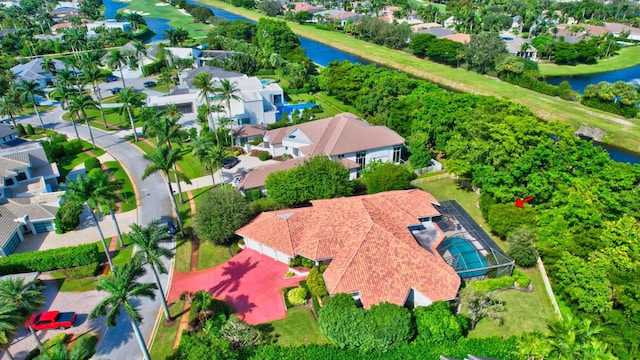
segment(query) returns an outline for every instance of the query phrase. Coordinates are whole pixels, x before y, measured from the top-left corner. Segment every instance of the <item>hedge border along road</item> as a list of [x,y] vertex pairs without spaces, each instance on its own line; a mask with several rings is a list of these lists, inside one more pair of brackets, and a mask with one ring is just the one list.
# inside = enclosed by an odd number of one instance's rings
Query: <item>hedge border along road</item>
[[[529,107],[541,120],[560,120],[569,123],[576,129],[582,125],[600,128],[608,134],[602,141],[634,152],[640,152],[640,126],[630,120],[595,109],[586,107],[576,102],[569,102],[499,81],[495,78],[421,59],[402,51],[394,50],[353,38],[341,33],[318,29],[312,26],[287,21],[288,25],[296,34],[333,47],[386,67],[396,69],[456,91],[496,97],[513,101]],[[267,16],[256,11],[239,8],[223,2],[211,0],[201,0],[201,2],[256,21]]]

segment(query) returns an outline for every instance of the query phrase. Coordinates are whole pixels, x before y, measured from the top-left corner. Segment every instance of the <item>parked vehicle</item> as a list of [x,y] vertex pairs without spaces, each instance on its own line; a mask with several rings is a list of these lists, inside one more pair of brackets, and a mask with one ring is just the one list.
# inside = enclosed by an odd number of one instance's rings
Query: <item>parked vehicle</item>
[[169,234],[174,235],[178,232],[177,231],[175,227],[173,222],[171,221],[170,220],[167,224],[168,232]]
[[[58,311],[54,310],[32,315],[28,321],[32,325],[35,330],[62,329],[67,329],[73,326],[77,316],[76,312],[66,312],[62,313]],[[28,329],[28,325],[25,321],[24,327]]]
[[146,88],[155,87],[157,85],[155,81],[147,81],[143,83],[143,86]]
[[105,79],[105,82],[113,82],[118,80],[119,78],[116,76],[110,76]]
[[119,87],[115,87],[115,88],[110,89],[111,93],[114,95],[118,94],[119,92],[123,90],[123,89]]
[[223,167],[226,169],[230,169],[237,165],[240,161],[238,158],[234,157],[230,157],[230,158],[225,159],[223,163]]

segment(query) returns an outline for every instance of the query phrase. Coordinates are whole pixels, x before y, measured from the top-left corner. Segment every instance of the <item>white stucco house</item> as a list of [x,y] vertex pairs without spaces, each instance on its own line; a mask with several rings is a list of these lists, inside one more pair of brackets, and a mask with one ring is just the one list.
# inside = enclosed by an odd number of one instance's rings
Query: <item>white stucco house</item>
[[[204,66],[179,74],[180,85],[173,88],[169,94],[164,96],[148,96],[146,105],[151,106],[165,107],[170,104],[175,104],[181,113],[195,113],[199,105],[206,104],[206,100],[200,96],[200,90],[193,86],[193,80],[199,73],[208,72],[216,82],[226,78],[238,90],[236,94],[238,98],[230,101],[232,123],[237,126],[251,124],[268,125],[276,122],[277,106],[283,104],[284,94],[282,88],[276,83],[266,81],[240,73],[230,72],[220,68],[209,66]],[[211,93],[209,100],[212,105],[220,105],[224,107],[223,111],[213,114],[213,119],[227,117],[226,101],[219,95]],[[210,123],[211,128],[215,127]]]
[[96,34],[96,30],[99,28],[110,29],[119,29],[125,32],[130,32],[132,25],[130,22],[124,21],[118,21],[114,19],[109,19],[105,20],[101,20],[86,24],[87,32],[88,35],[92,35]]
[[24,238],[24,233],[39,233],[55,230],[55,214],[59,205],[59,198],[63,193],[58,191],[58,179],[60,175],[56,164],[48,162],[44,150],[39,142],[28,142],[0,149],[0,257],[10,255]]
[[356,179],[360,170],[373,161],[400,163],[404,138],[385,126],[372,126],[352,113],[341,113],[333,117],[266,131],[263,136],[263,142],[257,146],[245,144],[246,151],[256,150],[269,152],[274,158],[285,155],[291,159],[279,163],[257,168],[249,171],[237,178],[237,187],[241,192],[257,188],[263,191],[265,178],[269,173],[281,170],[285,170],[303,164],[305,158],[309,158],[317,156],[327,156],[333,160],[340,160],[350,171],[350,180]]

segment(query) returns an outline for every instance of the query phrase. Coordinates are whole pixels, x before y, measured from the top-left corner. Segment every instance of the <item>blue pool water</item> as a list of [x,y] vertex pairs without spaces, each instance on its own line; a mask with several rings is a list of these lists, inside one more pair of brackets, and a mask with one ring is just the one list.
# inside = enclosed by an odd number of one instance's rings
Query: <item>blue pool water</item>
[[277,106],[278,112],[277,114],[276,112],[276,121],[280,121],[282,116],[282,112],[286,112],[290,115],[296,110],[300,112],[305,109],[314,107],[319,106],[315,103],[301,103],[299,104],[289,104],[281,105]]
[[463,278],[469,278],[486,275],[488,263],[484,258],[481,253],[476,250],[470,242],[465,239],[456,237],[452,237],[444,240],[438,247],[438,249],[447,249],[455,261],[452,265],[458,274]]

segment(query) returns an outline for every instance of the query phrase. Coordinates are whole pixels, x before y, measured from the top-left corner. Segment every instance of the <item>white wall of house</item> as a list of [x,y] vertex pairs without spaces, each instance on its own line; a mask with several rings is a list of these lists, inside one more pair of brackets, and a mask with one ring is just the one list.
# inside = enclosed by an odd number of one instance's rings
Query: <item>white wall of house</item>
[[411,302],[416,306],[428,306],[433,303],[433,301],[427,297],[425,296],[417,290],[412,288],[413,289],[410,289],[409,293],[405,302]]
[[[393,158],[394,146],[385,147],[376,149],[372,149],[363,151],[365,158],[365,165],[366,165],[374,161],[388,162],[392,162]],[[356,162],[357,162],[359,152],[357,153],[348,153],[341,156],[332,156],[331,158],[334,160],[342,158]]]
[[276,260],[288,265],[289,261],[292,257],[288,255],[270,247],[252,239],[245,237],[244,239],[246,247],[250,249],[254,250],[264,255],[266,255]]

